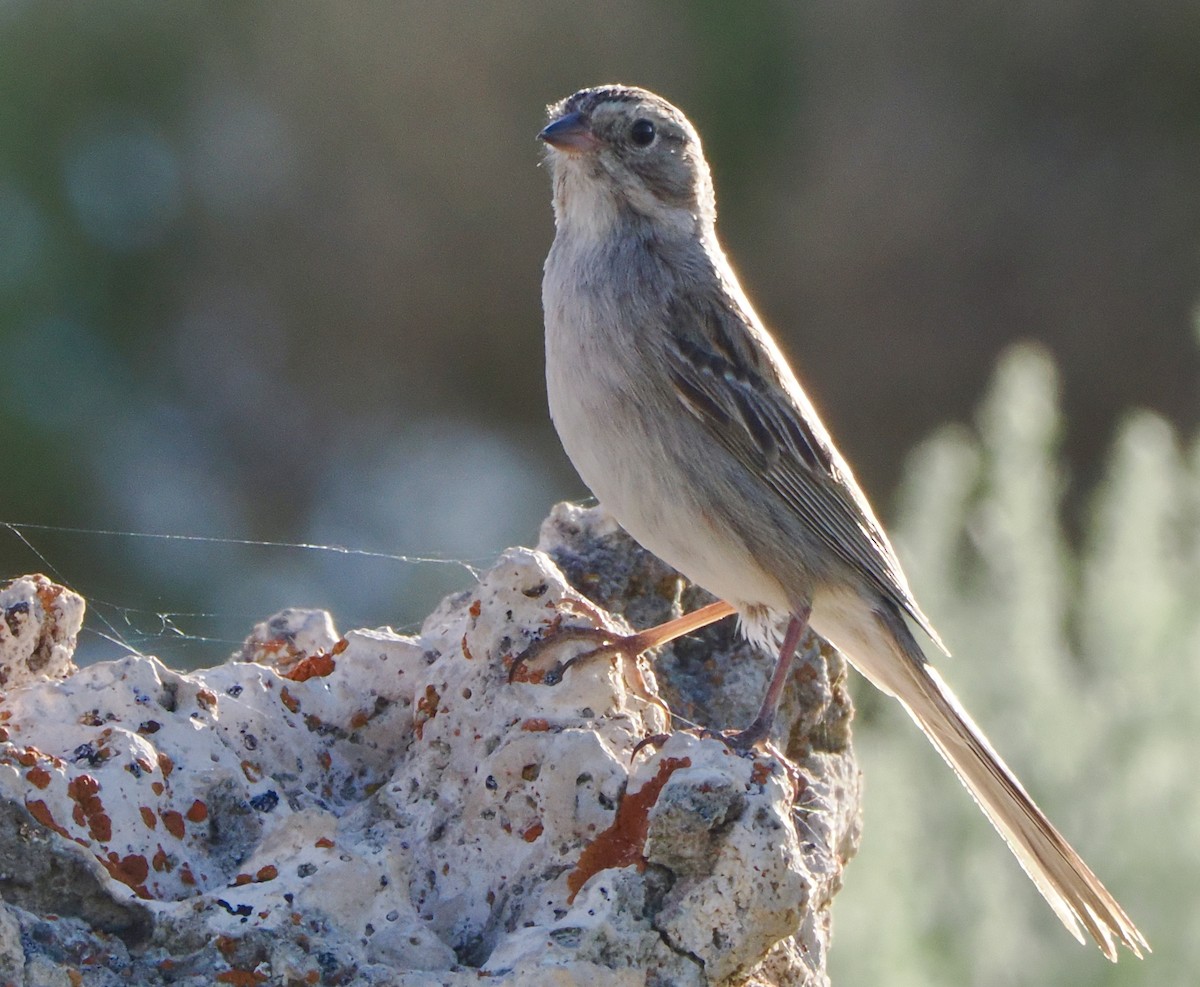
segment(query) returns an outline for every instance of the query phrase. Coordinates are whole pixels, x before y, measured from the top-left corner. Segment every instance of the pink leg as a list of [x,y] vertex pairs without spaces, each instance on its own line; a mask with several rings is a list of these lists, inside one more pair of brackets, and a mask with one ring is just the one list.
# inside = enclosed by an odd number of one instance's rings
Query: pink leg
[[726,738],[731,746],[741,749],[747,749],[768,738],[772,728],[775,716],[801,638],[807,627],[810,609],[806,607],[803,611],[796,612],[789,621],[771,679],[755,719],[746,729]]

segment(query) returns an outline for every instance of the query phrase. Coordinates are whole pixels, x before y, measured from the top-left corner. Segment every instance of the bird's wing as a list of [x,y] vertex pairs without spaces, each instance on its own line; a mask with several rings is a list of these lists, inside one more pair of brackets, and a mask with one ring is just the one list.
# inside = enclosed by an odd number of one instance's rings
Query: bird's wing
[[667,348],[667,371],[679,401],[741,465],[761,480],[833,553],[921,627],[941,649],[946,649],[913,597],[893,549],[867,501],[770,336],[758,326],[756,318],[733,297],[723,293],[713,297],[672,298],[669,325],[688,326],[691,332],[674,334]]

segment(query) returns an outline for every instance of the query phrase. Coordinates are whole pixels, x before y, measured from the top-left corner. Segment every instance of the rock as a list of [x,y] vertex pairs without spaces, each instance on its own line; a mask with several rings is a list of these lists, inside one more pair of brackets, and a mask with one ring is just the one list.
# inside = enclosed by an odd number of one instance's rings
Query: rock
[[79,631],[84,620],[85,604],[82,597],[39,574],[14,579],[0,588],[0,689],[12,689],[32,681],[63,678],[75,671],[72,659]]
[[[777,741],[790,758],[738,756],[718,740],[677,732],[633,755],[639,740],[665,729],[662,711],[630,690],[631,670],[607,658],[574,665],[557,679],[527,667],[509,683],[511,660],[558,623],[624,627],[623,614],[643,626],[708,599],[632,542],[602,512],[559,506],[544,527],[538,551],[511,549],[468,591],[446,599],[414,638],[383,629],[338,633],[323,611],[287,611],[259,625],[228,664],[184,675],[141,655],[72,670],[68,609],[53,606],[69,592],[35,576],[13,582],[16,602],[49,599],[58,629],[43,664],[4,639],[0,763],[0,982],[18,984],[391,984],[606,985],[823,984],[831,900],[858,836],[858,792],[841,658],[812,638],[806,645],[786,698]],[[664,696],[689,718],[714,726],[741,725],[753,716],[771,663],[721,625],[665,651],[656,664]],[[21,616],[11,640],[30,641]]]
[[[91,853],[39,822],[27,807],[10,798],[0,803],[0,898],[31,912],[79,917],[99,931],[117,934],[132,942],[142,942],[149,936],[152,920],[148,910],[141,902],[113,894],[104,868]],[[26,802],[36,807],[45,802],[29,798]]]

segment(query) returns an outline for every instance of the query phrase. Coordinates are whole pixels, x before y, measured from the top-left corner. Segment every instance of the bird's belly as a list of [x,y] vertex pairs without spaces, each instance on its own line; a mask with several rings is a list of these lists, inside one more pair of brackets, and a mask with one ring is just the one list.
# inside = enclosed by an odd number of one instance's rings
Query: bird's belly
[[[690,451],[669,447],[674,436],[659,433],[653,421],[613,396],[595,376],[581,373],[548,386],[551,414],[568,458],[601,504],[641,545],[696,583],[744,612],[765,607],[780,614],[790,609],[787,592],[767,574],[731,524],[723,520],[719,497],[711,497],[703,449]],[[692,456],[686,476],[681,460]]]

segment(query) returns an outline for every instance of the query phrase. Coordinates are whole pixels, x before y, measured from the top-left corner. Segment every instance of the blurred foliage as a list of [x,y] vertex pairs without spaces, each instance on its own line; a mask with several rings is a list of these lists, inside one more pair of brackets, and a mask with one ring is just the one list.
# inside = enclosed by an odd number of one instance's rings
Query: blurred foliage
[[[1200,38],[1196,4],[795,4],[783,0],[488,4],[407,0],[58,4],[13,0],[0,6],[0,184],[0,519],[66,526],[343,544],[400,555],[485,557],[532,535],[547,503],[584,494],[549,428],[541,378],[540,267],[552,232],[547,185],[535,139],[544,105],[582,85],[622,79],[665,92],[696,120],[715,170],[727,247],[761,310],[774,324],[865,485],[880,501],[895,481],[903,451],[936,424],[965,416],[1005,342],[1033,336],[1052,348],[1064,373],[1073,475],[1091,476],[1119,408],[1146,405],[1189,427],[1197,422],[1195,349],[1186,342],[1196,295],[1200,217],[1200,129],[1193,55]],[[32,541],[86,593],[137,609],[262,614],[292,602],[331,606],[345,623],[412,622],[451,581],[403,563],[339,571],[315,554],[41,535]],[[46,567],[16,537],[0,536],[0,573]],[[216,658],[242,627],[192,629],[218,640],[181,660]],[[444,492],[463,513],[446,540]]]
[[895,704],[863,687],[855,736],[865,778],[865,824],[861,853],[848,869],[846,888],[836,901],[831,965],[835,984],[1189,984],[1200,959],[1194,924],[1200,884],[1200,858],[1192,851],[1200,828],[1200,792],[1188,772],[1200,726],[1195,700],[1200,675],[1200,441],[1185,453],[1169,423],[1146,411],[1126,416],[1094,496],[1082,549],[1072,549],[1061,529],[1063,477],[1056,373],[1044,351],[1022,347],[1005,356],[974,431],[945,428],[910,455],[894,535],[916,592],[956,657],[939,660],[943,672],[1035,797],[1124,905],[1155,949],[1143,963],[1125,955],[1116,967],[1069,938],[965,792]]

